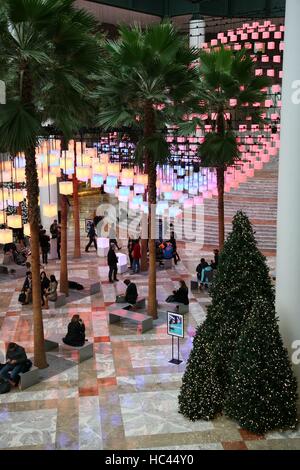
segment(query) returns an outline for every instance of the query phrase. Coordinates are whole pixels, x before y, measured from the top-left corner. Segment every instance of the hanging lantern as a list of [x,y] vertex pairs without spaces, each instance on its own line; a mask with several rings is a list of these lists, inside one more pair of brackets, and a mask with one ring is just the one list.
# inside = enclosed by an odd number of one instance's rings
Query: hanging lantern
[[14,190],[12,196],[13,194],[13,198],[15,202],[19,203],[23,201],[24,199],[24,195],[22,190]]
[[110,158],[109,154],[102,153],[101,155],[100,153],[100,159],[102,163],[108,164],[109,162],[109,156]]
[[91,159],[90,155],[84,154],[83,154],[76,160],[80,162],[82,166],[90,166],[91,164]]
[[6,212],[2,210],[0,212],[0,224],[5,224],[6,222]]
[[63,182],[59,182],[59,190],[60,194],[65,195],[69,195],[73,194],[73,182],[71,181],[61,181]]
[[48,204],[44,204],[43,207],[43,213],[45,217],[47,217],[52,218],[57,216],[57,205],[54,203],[50,203]]
[[88,166],[77,166],[76,171],[76,175],[78,180],[83,181],[88,181],[90,177],[90,167]]
[[25,170],[25,168],[17,168],[16,171],[16,182],[21,183],[26,181]]
[[148,183],[148,175],[146,174],[140,174],[135,176],[135,182],[138,184],[144,184],[146,186]]
[[65,159],[64,157],[60,159],[60,168],[64,170],[62,171],[74,169],[74,158],[70,157],[66,157]]
[[14,214],[16,215],[8,215],[7,218],[7,226],[11,228],[15,228],[15,229],[23,227],[22,226],[22,219],[21,215],[20,215]]
[[99,174],[94,174],[91,180],[91,187],[94,188],[101,187],[103,184],[103,176]]
[[24,224],[23,229],[23,231],[24,235],[30,237],[31,233],[30,232],[30,224],[28,223],[26,224]]
[[49,175],[44,173],[44,176],[40,179],[39,184],[40,186],[45,187],[49,185],[53,185],[57,183],[57,176],[50,173],[49,174]]
[[53,166],[53,167],[51,166],[50,170],[50,174],[56,177],[60,177],[61,173],[61,170],[59,166]]
[[106,177],[107,171],[107,165],[103,163],[99,163],[98,161],[94,163],[93,163],[92,167],[93,175],[97,174],[100,175],[105,175]]
[[13,241],[13,234],[12,230],[8,229],[0,229],[0,243],[3,244],[12,243]]
[[107,171],[108,175],[120,176],[119,175],[120,171],[119,170],[119,164],[117,163],[111,163],[107,165]]

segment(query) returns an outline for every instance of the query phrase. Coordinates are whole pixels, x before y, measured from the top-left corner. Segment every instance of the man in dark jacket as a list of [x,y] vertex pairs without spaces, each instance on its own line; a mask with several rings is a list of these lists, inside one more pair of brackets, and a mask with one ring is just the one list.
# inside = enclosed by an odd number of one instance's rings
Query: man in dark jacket
[[118,259],[116,255],[114,247],[116,245],[112,244],[111,243],[107,256],[107,263],[109,267],[109,282],[112,283],[115,281],[118,281],[117,276],[117,267]]
[[125,301],[131,304],[135,304],[137,300],[138,296],[137,288],[135,283],[131,282],[130,279],[126,279],[125,278],[124,283],[127,287],[125,295]]
[[92,244],[94,243],[94,246],[97,252],[97,248],[96,235],[95,226],[93,222],[90,226],[88,233],[89,242],[86,247],[85,250],[85,252],[88,252],[89,249]]
[[27,356],[24,348],[16,344],[11,342],[8,346],[6,354],[6,363],[0,371],[0,377],[1,377],[9,381],[12,386],[15,386],[17,383],[19,378],[18,376],[20,372],[24,371],[27,364]]

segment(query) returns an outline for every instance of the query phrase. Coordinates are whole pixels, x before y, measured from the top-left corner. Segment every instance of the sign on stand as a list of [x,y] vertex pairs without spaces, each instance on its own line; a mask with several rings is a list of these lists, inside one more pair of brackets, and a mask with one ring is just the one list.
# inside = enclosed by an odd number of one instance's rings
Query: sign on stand
[[[179,340],[180,338],[184,338],[184,319],[183,315],[173,312],[169,312],[168,310],[167,315],[167,331],[168,335],[172,336],[172,359],[168,362],[175,364],[179,364],[183,361],[179,359]],[[176,338],[177,336],[177,358],[174,358],[174,338]]]

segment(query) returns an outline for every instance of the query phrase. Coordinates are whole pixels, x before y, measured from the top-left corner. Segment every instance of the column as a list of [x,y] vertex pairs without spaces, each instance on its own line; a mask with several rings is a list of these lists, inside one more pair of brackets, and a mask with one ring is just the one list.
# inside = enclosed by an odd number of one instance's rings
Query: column
[[300,383],[300,360],[300,246],[300,141],[299,137],[300,121],[300,55],[297,47],[299,40],[300,0],[286,0],[285,43],[283,73],[283,98],[281,120],[281,143],[279,165],[278,210],[277,233],[276,306],[280,321],[280,329],[294,365],[294,370]]
[[200,48],[201,44],[206,41],[205,40],[205,22],[203,18],[199,15],[193,15],[192,18],[189,23],[189,29],[190,39],[189,44],[190,42],[190,47],[195,47]]

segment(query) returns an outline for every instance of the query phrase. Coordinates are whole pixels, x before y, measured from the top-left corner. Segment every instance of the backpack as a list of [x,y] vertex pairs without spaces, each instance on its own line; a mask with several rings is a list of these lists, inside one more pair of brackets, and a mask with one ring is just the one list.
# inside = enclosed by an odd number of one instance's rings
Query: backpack
[[83,290],[84,288],[84,286],[74,281],[69,281],[68,284],[69,284],[69,288],[72,289],[79,290]]
[[11,386],[8,380],[4,379],[5,378],[0,377],[0,394],[8,393],[10,391],[11,387]]

